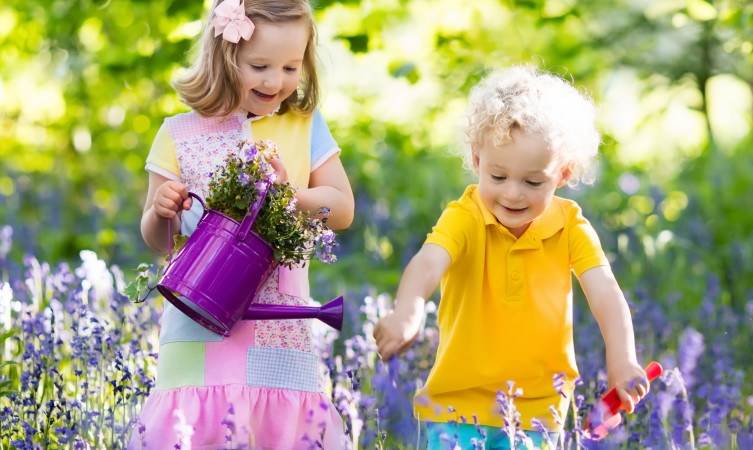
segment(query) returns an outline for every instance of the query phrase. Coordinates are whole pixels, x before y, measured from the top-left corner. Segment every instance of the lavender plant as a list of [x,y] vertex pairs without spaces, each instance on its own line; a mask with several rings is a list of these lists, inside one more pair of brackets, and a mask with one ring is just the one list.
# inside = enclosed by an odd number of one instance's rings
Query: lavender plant
[[[154,386],[158,312],[153,305],[135,306],[123,296],[125,281],[119,268],[107,264],[90,251],[81,252],[78,264],[53,266],[30,255],[17,262],[8,259],[12,230],[0,225],[0,448],[39,449],[124,448],[129,436],[145,426],[136,422],[139,405]],[[663,364],[666,373],[652,384],[650,394],[602,441],[592,442],[582,429],[585,418],[607,388],[598,328],[577,298],[574,322],[577,346],[595,351],[579,353],[578,365],[581,373],[567,418],[553,415],[553,421],[563,427],[558,439],[547,442],[547,448],[637,448],[674,449],[719,448],[742,449],[753,448],[753,393],[750,364],[745,364],[753,314],[753,301],[748,299],[743,311],[735,311],[720,299],[719,278],[710,272],[705,279],[706,289],[698,292],[700,312],[675,307],[677,297],[655,299],[649,286],[640,285],[626,292],[632,305],[640,360],[656,359]],[[389,295],[366,296],[362,302],[346,302],[346,314],[353,329],[343,336],[323,325],[314,325],[324,372],[331,377],[330,392],[351,438],[341,448],[418,449],[426,446],[425,428],[412,415],[413,396],[428,372],[437,346],[436,308],[432,302],[426,304],[426,322],[411,350],[387,364],[380,362],[371,335],[375,321],[391,307]],[[519,429],[514,413],[516,390],[503,384],[498,407],[507,414],[509,431],[516,434]],[[223,423],[217,425],[227,429],[227,448],[250,448],[235,435],[238,426],[230,410]],[[300,438],[301,445],[319,446],[321,431],[315,422]],[[173,424],[186,437],[191,432],[178,413]],[[555,376],[552,381],[555,390],[562,386],[562,376]],[[457,417],[458,422],[474,423],[472,418]],[[480,433],[476,445],[481,446],[485,437]]]
[[82,251],[80,267],[73,269],[64,263],[55,268],[28,255],[20,267],[0,257],[0,348],[3,352],[0,373],[0,448],[38,449],[81,448],[123,448],[132,428],[137,409],[153,385],[154,351],[154,311],[150,308],[135,308],[121,293],[125,283],[117,267],[109,267],[91,251]]

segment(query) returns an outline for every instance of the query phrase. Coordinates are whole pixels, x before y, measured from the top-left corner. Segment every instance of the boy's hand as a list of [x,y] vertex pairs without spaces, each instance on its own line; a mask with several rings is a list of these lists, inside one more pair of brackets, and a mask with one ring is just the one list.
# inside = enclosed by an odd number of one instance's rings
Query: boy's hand
[[650,384],[645,372],[637,363],[627,361],[613,367],[608,364],[608,376],[609,386],[614,387],[624,407],[628,413],[632,413],[635,409],[635,405],[648,393]]
[[161,184],[155,192],[152,205],[156,214],[160,217],[171,219],[177,216],[180,210],[190,210],[192,203],[192,199],[188,194],[188,190],[185,184],[175,181],[170,180]]
[[419,332],[422,316],[413,317],[393,312],[379,320],[374,329],[373,334],[377,345],[377,349],[382,361],[387,361],[394,355],[401,355],[408,350],[415,340]]

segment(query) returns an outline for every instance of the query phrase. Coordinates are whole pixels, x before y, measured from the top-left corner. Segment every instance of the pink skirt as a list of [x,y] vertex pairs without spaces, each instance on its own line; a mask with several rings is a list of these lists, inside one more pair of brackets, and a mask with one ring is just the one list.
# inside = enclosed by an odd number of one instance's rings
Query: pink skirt
[[[156,384],[145,402],[131,436],[128,449],[283,449],[300,449],[319,448],[339,450],[350,447],[344,432],[342,419],[325,391],[321,365],[313,343],[310,320],[287,320],[241,321],[234,326],[228,337],[219,336],[198,325],[166,301],[162,317]],[[265,285],[258,301],[264,303],[291,304],[307,304],[301,297],[278,292],[278,276],[276,272]]]
[[[140,419],[142,423],[134,429],[128,449],[172,449],[177,448],[198,450],[209,449],[307,449],[311,448],[340,449],[347,448],[339,414],[323,394],[298,392],[284,389],[261,388],[237,385],[228,385],[219,387],[189,387],[152,393],[145,404]],[[213,426],[197,428],[195,424],[217,424]]]

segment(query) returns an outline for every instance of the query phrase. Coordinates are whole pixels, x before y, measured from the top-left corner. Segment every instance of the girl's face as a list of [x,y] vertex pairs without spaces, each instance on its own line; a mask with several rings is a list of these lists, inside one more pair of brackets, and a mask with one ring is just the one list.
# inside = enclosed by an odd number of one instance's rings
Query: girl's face
[[479,193],[484,204],[500,223],[508,229],[516,237],[520,237],[530,225],[533,220],[544,212],[551,202],[556,189],[564,185],[570,174],[570,170],[558,160],[554,152],[540,136],[514,129],[511,141],[499,146],[494,145],[492,136],[487,135],[480,148],[474,151],[473,161],[474,169],[479,177]]
[[249,41],[241,41],[237,63],[239,67],[242,86],[242,97],[240,108],[259,116],[263,116],[273,112],[278,105],[296,90],[300,79],[304,55],[309,37],[309,29],[306,20],[276,24],[257,21],[252,37]]

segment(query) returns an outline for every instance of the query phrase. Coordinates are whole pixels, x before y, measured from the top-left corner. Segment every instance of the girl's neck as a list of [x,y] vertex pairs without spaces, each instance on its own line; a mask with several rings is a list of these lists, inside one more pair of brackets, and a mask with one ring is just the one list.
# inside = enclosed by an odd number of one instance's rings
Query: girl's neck
[[267,117],[272,116],[278,112],[280,108],[281,104],[279,104],[274,108],[275,109],[265,116],[260,116],[250,111],[239,109],[237,113],[235,114],[239,114],[244,115],[246,119],[259,119],[263,117]]

